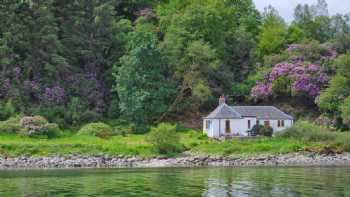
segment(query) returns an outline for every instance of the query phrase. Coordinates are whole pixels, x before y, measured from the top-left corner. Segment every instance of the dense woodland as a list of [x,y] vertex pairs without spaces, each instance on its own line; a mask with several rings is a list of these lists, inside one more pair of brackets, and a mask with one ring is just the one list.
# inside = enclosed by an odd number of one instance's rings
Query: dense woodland
[[259,13],[251,0],[56,0],[3,0],[0,4],[0,120],[4,120],[17,114],[43,116],[63,127],[80,125],[90,122],[116,120],[131,123],[136,127],[143,125],[150,125],[163,121],[198,118],[216,106],[219,95],[224,94],[229,98],[230,104],[254,105],[265,104],[274,104],[280,106],[298,118],[311,118],[319,123],[337,128],[346,129],[350,123],[350,50],[350,15],[329,15],[326,2],[321,0],[316,5],[298,5],[295,9],[295,19],[290,23],[285,22],[273,7],[267,7],[264,13]]

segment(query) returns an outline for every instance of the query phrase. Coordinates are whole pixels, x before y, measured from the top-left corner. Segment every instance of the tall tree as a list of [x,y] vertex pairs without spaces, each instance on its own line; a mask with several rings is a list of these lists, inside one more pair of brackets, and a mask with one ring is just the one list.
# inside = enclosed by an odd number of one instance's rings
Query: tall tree
[[261,31],[259,37],[259,41],[258,46],[261,53],[261,56],[267,55],[278,52],[281,48],[283,48],[286,43],[287,29],[287,27],[284,21],[279,15],[277,10],[271,6],[265,9],[265,10],[262,27],[261,26]]
[[121,111],[125,118],[136,123],[141,124],[149,123],[155,120],[155,118],[165,111],[166,111],[168,102],[172,92],[172,87],[166,77],[168,70],[164,63],[162,62],[161,53],[158,47],[158,40],[156,28],[153,24],[147,23],[143,17],[140,17],[136,23],[134,29],[128,36],[127,50],[125,55],[121,57],[119,63],[115,65],[116,90],[118,93],[120,100],[120,105]]

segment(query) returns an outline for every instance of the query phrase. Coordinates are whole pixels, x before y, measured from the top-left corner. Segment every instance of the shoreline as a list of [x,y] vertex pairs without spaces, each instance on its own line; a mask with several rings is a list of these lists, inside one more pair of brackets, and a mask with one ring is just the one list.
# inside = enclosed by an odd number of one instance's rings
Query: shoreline
[[174,167],[225,167],[268,166],[272,167],[305,166],[350,166],[350,153],[324,155],[315,153],[292,153],[276,155],[270,155],[240,156],[220,156],[198,155],[188,155],[172,158],[160,157],[148,158],[144,158],[133,156],[84,156],[80,155],[60,156],[36,157],[27,156],[15,157],[6,157],[0,156],[0,170],[11,169],[53,169],[76,168],[151,168]]

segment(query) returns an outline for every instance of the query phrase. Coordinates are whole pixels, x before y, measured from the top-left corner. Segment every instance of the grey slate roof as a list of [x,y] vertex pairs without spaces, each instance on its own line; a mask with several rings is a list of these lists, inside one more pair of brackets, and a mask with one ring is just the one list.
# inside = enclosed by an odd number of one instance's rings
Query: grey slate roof
[[217,107],[213,112],[209,114],[206,118],[210,119],[221,118],[231,118],[236,119],[234,118],[251,117],[256,117],[257,119],[276,120],[293,120],[293,117],[285,113],[277,108],[273,106],[229,106],[226,104],[222,104]]
[[277,108],[273,106],[233,106],[230,108],[232,108],[244,117],[255,117],[258,119],[277,120],[281,119],[288,120],[293,120],[293,117],[285,113]]
[[209,114],[206,118],[210,119],[217,118],[242,118],[241,114],[240,114],[231,107],[224,103],[220,105],[214,110],[214,111]]

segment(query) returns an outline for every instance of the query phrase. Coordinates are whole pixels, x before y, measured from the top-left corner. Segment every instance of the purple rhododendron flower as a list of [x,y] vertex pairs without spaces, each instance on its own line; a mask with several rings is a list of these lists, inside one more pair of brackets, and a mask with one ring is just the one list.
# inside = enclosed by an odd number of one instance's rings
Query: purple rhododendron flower
[[14,68],[13,71],[16,78],[19,78],[21,73],[21,68],[17,66],[17,67]]
[[265,77],[266,83],[258,82],[255,87],[252,88],[251,92],[251,96],[256,99],[265,99],[273,94],[272,89],[272,83],[280,77],[282,76],[286,77],[291,80],[292,84],[291,83],[291,88],[293,92],[298,92],[305,93],[311,97],[314,98],[319,95],[321,88],[328,82],[328,78],[326,73],[322,72],[320,66],[316,64],[304,64],[299,62],[297,63],[280,63],[275,65],[271,72],[267,74],[267,77]]
[[65,93],[64,89],[58,86],[56,86],[52,88],[45,88],[44,96],[43,96],[45,101],[51,103],[60,103],[64,102],[65,98]]
[[10,79],[6,79],[1,82],[0,83],[0,97],[4,97],[8,92],[10,88],[11,84],[11,83]]
[[257,82],[256,86],[251,90],[251,96],[255,98],[258,98],[265,99],[271,96],[272,94],[272,84],[268,83],[269,84],[264,84],[260,82]]
[[299,48],[299,45],[297,44],[289,44],[286,50],[289,52],[291,52]]

